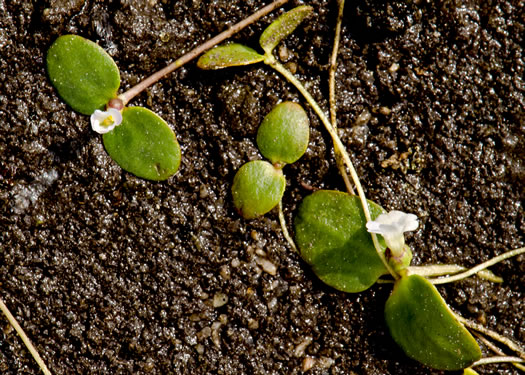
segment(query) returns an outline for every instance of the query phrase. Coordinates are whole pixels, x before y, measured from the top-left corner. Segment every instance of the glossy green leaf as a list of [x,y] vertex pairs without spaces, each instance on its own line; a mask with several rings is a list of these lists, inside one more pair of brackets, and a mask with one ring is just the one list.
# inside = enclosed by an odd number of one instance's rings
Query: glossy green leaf
[[[322,281],[336,289],[348,292],[359,292],[367,289],[376,282],[379,277],[387,272],[373,245],[370,234],[366,230],[366,222],[359,198],[342,192],[325,190],[319,190],[304,199],[299,208],[298,214],[294,222],[296,243],[303,259],[312,266],[313,270]],[[385,211],[375,203],[369,201],[372,220]],[[380,242],[384,252],[385,247],[382,239]]]
[[123,118],[122,123],[110,132],[103,135],[104,145],[109,155],[125,170],[139,177],[151,180],[163,180],[168,178],[176,172],[180,164],[181,158],[181,150],[174,133],[165,121],[150,110],[140,107],[127,107],[122,111]]
[[219,69],[234,66],[239,66],[257,63],[263,61],[264,56],[258,53],[253,49],[238,43],[232,43],[221,46],[218,46],[208,51],[200,57],[197,63],[197,66],[202,69]]
[[83,114],[90,115],[97,109],[104,109],[109,100],[117,96],[117,91],[120,85],[120,77],[118,68],[112,58],[99,46],[95,43],[77,35],[65,35],[58,38],[49,49],[47,55],[47,67],[50,80],[63,100],[75,110]]
[[392,336],[408,356],[432,368],[443,370],[457,370],[465,368],[481,358],[481,350],[473,337],[455,317],[435,287],[426,279],[418,275],[404,276],[396,282],[394,289],[385,306],[385,317]]
[[282,40],[292,33],[296,28],[311,12],[313,8],[310,6],[299,6],[281,15],[265,29],[260,38],[260,45],[267,54],[270,54],[273,50],[280,42]]
[[295,162],[304,154],[307,148],[309,139],[309,120],[307,114],[299,104],[291,102],[283,102],[274,107],[270,113],[266,116],[258,130],[257,139],[258,147],[262,154],[275,165]]
[[232,192],[234,204],[239,213],[246,219],[251,219],[267,213],[279,203],[284,193],[286,182],[281,170],[275,168],[269,163],[265,161],[258,160],[245,163],[235,175],[232,187]]

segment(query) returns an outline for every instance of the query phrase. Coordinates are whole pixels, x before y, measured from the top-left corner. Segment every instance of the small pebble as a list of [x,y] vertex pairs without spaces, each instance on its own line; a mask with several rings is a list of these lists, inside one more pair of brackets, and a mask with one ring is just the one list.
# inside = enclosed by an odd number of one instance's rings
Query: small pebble
[[302,371],[305,371],[303,372],[310,370],[314,366],[316,361],[314,358],[310,357],[305,357],[302,363]]
[[259,257],[255,257],[255,261],[264,271],[273,276],[275,276],[277,272],[277,266],[273,263],[268,260],[269,259]]
[[218,292],[214,295],[213,300],[213,307],[216,308],[224,306],[228,301],[228,296],[225,294],[221,292]]

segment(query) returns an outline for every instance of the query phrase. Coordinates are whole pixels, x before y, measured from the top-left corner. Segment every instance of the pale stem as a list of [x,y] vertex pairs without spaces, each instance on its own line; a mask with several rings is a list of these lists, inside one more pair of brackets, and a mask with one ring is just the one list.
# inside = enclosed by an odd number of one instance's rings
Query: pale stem
[[335,30],[334,40],[330,63],[329,78],[329,91],[330,113],[330,117],[332,125],[337,130],[336,111],[336,106],[335,83],[335,78],[337,67],[337,58],[340,40],[341,27],[343,15],[344,7],[344,0],[338,0],[338,13]]
[[515,363],[521,363],[525,362],[525,360],[522,359],[518,357],[504,356],[496,356],[492,357],[482,358],[471,365],[471,367],[490,364],[499,363],[504,363],[508,362]]
[[479,324],[464,318],[457,314],[454,314],[458,320],[467,327],[482,333],[487,336],[505,345],[510,349],[517,353],[519,357],[525,359],[525,353],[523,349],[520,345],[514,342],[508,338],[501,335]]
[[[500,356],[505,357],[507,357],[505,353],[493,343],[486,338],[484,336],[477,332],[473,332],[474,335],[486,346],[491,350]],[[525,366],[515,362],[512,362],[513,366],[521,370],[521,371],[525,371]]]
[[[463,266],[453,264],[451,265],[439,265],[417,266],[411,266],[407,268],[408,272],[408,275],[412,274],[416,274],[425,277],[433,277],[453,275],[463,271],[467,270],[467,268]],[[502,283],[503,279],[495,274],[489,270],[482,270],[477,273],[478,278],[479,277],[495,283]]]
[[0,308],[7,318],[9,322],[15,329],[18,334],[28,349],[42,371],[46,375],[51,375],[51,373],[35,348],[26,334],[22,328],[18,323],[16,319],[11,313],[1,298],[0,299]]
[[262,8],[250,16],[234,25],[230,28],[219,34],[213,38],[195,48],[164,68],[145,79],[138,84],[117,97],[123,101],[124,106],[133,98],[145,89],[190,61],[209,49],[235,34],[247,26],[253,23],[262,17],[289,1],[290,0],[277,0],[272,3]]
[[287,229],[286,223],[284,215],[282,208],[282,200],[280,200],[278,206],[279,213],[278,215],[284,238],[286,239],[292,249],[293,250],[298,253],[297,247],[296,246],[294,242]]
[[[340,41],[341,26],[342,22],[344,7],[344,0],[338,0],[338,4],[339,8],[336,23],[333,47],[330,61],[329,78],[329,94],[330,120],[333,127],[337,132],[337,115],[336,106],[335,83],[335,78],[337,67],[337,58]],[[341,154],[338,149],[334,149],[338,168],[339,169],[345,184],[348,193],[354,194],[353,188],[351,184],[347,173],[343,163]]]
[[[281,74],[292,84],[296,87],[316,113],[329,133],[334,143],[334,148],[338,148],[349,171],[361,201],[366,221],[372,221],[367,201],[363,189],[356,171],[351,160],[342,143],[336,131],[332,126],[329,120],[325,114],[321,109],[313,97],[309,93],[299,80],[282,65],[278,63],[272,55],[266,55],[264,62],[272,67]],[[389,265],[380,247],[376,234],[371,233],[373,243],[379,257],[388,271],[396,280],[400,277]]]
[[476,266],[465,272],[452,276],[436,279],[429,279],[430,282],[435,285],[440,284],[448,283],[460,280],[469,277],[474,274],[478,273],[480,271],[506,259],[525,253],[525,247],[509,251],[491,259]]

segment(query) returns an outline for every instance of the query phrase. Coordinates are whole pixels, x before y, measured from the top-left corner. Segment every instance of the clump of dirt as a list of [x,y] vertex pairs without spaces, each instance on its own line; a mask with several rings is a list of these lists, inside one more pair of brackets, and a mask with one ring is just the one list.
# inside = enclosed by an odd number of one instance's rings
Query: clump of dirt
[[[150,88],[130,104],[149,107],[172,125],[182,146],[183,159],[180,171],[166,182],[146,182],[123,171],[106,155],[99,136],[91,132],[87,117],[75,113],[58,98],[45,73],[45,53],[56,37],[71,32],[96,41],[110,52],[121,70],[123,90],[265,5],[258,1],[70,1],[31,2],[16,0],[0,3],[0,107],[2,136],[0,142],[0,294],[31,338],[54,374],[93,373],[297,374],[314,359],[311,374],[439,374],[407,358],[391,339],[383,320],[383,308],[391,286],[376,286],[360,294],[344,294],[324,286],[283,240],[275,211],[258,220],[244,221],[235,213],[229,188],[235,172],[245,161],[260,158],[255,143],[256,130],[263,117],[281,100],[294,100],[308,106],[294,89],[264,65],[203,73],[192,63]],[[337,76],[338,116],[342,137],[360,173],[369,198],[388,208],[415,213],[421,218],[420,230],[408,238],[418,264],[453,263],[472,266],[506,250],[523,246],[524,115],[523,14],[515,2],[502,0],[476,4],[360,0],[346,4]],[[506,279],[500,286],[475,278],[439,288],[454,310],[518,341],[525,341],[524,257],[497,264],[492,270]],[[321,104],[327,109],[327,69],[336,15],[337,1],[311,0],[315,12],[283,44],[282,53]],[[284,169],[289,183],[283,202],[289,224],[300,201],[313,188],[344,189],[333,158],[331,142],[312,111],[308,109],[312,125],[310,148],[300,161]],[[4,319],[0,337],[0,373],[40,373],[15,332]],[[232,38],[257,48],[257,38],[275,13]],[[517,374],[510,365],[480,367],[479,374]],[[292,0],[286,9],[301,3]]]

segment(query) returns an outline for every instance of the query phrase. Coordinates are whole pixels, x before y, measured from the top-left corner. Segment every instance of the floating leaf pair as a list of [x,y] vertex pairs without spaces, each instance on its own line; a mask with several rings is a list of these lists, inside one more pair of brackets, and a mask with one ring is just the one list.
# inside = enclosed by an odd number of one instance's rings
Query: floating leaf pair
[[284,193],[286,181],[282,171],[284,165],[297,161],[305,153],[309,139],[309,119],[303,108],[298,104],[291,102],[283,102],[274,107],[270,113],[266,116],[258,130],[257,143],[262,154],[273,163],[259,160],[249,162],[242,166],[235,175],[232,187],[232,192],[234,205],[244,218],[251,219],[267,213],[279,203]]
[[[120,86],[120,77],[118,68],[112,58],[96,43],[76,35],[65,35],[58,38],[49,49],[47,56],[47,67],[50,80],[63,100],[75,110],[86,115],[91,115],[97,110],[103,110],[111,100],[117,97],[117,92]],[[122,123],[103,135],[104,145],[109,155],[125,170],[145,179],[154,180],[164,180],[173,175],[179,168],[181,157],[180,147],[174,133],[165,121],[150,110],[140,107],[129,107],[122,110]]]

